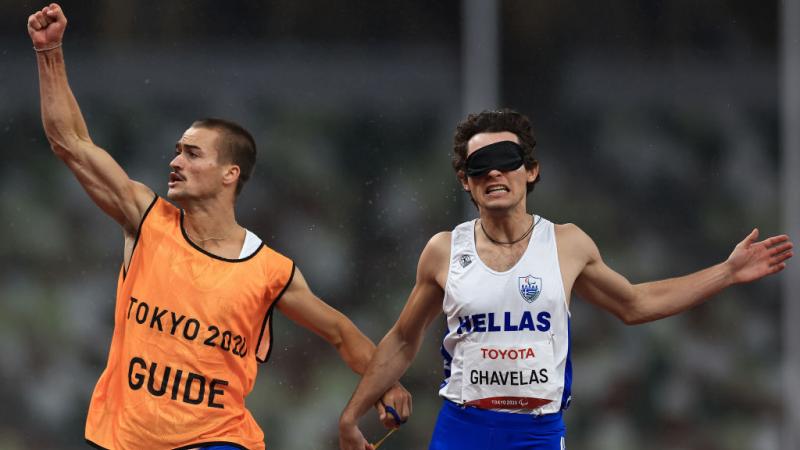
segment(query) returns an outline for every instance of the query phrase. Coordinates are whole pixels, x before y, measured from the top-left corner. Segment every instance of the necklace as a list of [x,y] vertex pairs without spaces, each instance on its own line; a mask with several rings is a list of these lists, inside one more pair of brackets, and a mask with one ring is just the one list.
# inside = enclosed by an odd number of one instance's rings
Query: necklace
[[486,231],[481,220],[479,223],[482,231],[487,238],[493,243],[499,245],[512,245],[521,241],[530,235],[534,227],[535,223],[533,216],[531,216],[531,225],[524,234],[517,239],[512,241],[508,242],[499,241],[491,237]]

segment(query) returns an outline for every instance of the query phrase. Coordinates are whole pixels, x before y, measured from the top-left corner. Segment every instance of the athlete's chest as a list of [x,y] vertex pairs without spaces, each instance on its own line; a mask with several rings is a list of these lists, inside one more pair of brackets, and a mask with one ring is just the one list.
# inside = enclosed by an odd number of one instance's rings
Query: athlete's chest
[[514,270],[501,274],[486,271],[483,267],[478,266],[473,270],[451,278],[447,286],[447,297],[463,311],[473,313],[484,311],[503,310],[522,310],[563,303],[564,297],[560,275],[557,270],[546,268],[539,270],[535,267],[518,266]]
[[533,311],[564,305],[564,291],[552,229],[547,222],[540,225],[526,242],[506,246],[482,241],[476,242],[468,223],[456,228],[452,242],[452,252],[445,299],[445,312],[450,315],[477,314],[492,312],[504,314],[509,311],[514,317],[525,310]]
[[510,246],[499,246],[494,244],[479,242],[476,245],[476,249],[477,257],[490,269],[497,272],[504,272],[508,271],[518,264],[528,249],[528,242],[524,241]]

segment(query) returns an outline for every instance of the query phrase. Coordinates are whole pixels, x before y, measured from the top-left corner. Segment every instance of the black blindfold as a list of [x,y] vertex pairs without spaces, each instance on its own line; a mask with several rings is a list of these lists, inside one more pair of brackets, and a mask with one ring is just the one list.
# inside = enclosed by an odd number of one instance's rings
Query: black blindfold
[[512,141],[501,141],[483,147],[472,153],[466,160],[466,174],[470,177],[477,177],[485,175],[494,169],[504,172],[514,170],[520,167],[524,163],[522,149],[520,145]]

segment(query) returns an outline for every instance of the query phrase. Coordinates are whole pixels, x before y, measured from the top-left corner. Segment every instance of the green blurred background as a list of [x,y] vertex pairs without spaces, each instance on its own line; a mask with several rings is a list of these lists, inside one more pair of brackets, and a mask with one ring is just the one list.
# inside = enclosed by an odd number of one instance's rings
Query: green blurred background
[[[64,45],[70,80],[95,142],[107,149],[132,176],[164,195],[174,143],[195,118],[218,115],[241,123],[255,134],[260,154],[254,177],[243,192],[238,207],[239,221],[298,264],[315,293],[347,315],[376,342],[394,322],[412,286],[418,255],[429,238],[477,214],[457,184],[448,160],[454,126],[464,116],[463,2],[183,1],[63,1],[69,22]],[[635,282],[683,274],[724,260],[735,244],[757,225],[764,235],[780,233],[778,61],[779,4],[774,1],[505,1],[496,4],[499,22],[497,103],[528,113],[534,122],[543,180],[529,199],[529,209],[554,221],[576,223],[595,239],[608,264]],[[122,231],[93,205],[65,167],[51,154],[40,124],[35,57],[24,27],[28,15],[45,4],[0,0],[0,320],[0,449],[84,449],[83,428],[90,393],[104,365],[111,334],[115,281],[122,255]],[[706,305],[658,323],[629,327],[577,298],[573,300],[574,403],[566,415],[569,449],[779,449],[782,422],[780,280],[773,278],[728,290]],[[337,446],[337,418],[358,380],[324,341],[279,315],[275,321],[275,348],[248,402],[272,449],[331,449]],[[415,396],[413,419],[385,443],[386,450],[426,448],[440,402],[442,318],[430,329],[420,354],[402,380]],[[369,438],[382,436],[373,412],[361,422]]]

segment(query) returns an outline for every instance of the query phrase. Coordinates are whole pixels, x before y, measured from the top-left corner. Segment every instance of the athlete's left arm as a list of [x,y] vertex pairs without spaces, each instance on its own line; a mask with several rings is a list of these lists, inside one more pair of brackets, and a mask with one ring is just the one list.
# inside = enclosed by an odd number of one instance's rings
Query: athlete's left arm
[[[346,364],[359,375],[363,375],[375,351],[375,344],[357,328],[346,316],[317,297],[311,290],[299,269],[295,269],[295,273],[291,282],[277,304],[278,310],[294,322],[318,335],[334,346]],[[396,411],[405,413],[411,410],[411,394],[399,383],[395,383],[381,398],[381,402],[375,405],[378,410],[379,418],[387,427],[397,426],[391,417],[385,413],[384,405],[393,407]]]
[[602,259],[596,244],[582,231],[575,226],[569,236],[573,253],[585,255],[585,264],[574,284],[575,292],[581,297],[613,313],[627,324],[638,324],[677,314],[701,303],[726,288],[735,284],[750,282],[781,271],[785,268],[785,261],[791,257],[793,245],[786,235],[773,236],[758,242],[758,230],[754,229],[744,240],[737,244],[726,261],[684,276],[637,284],[632,284],[624,277],[607,266]]

